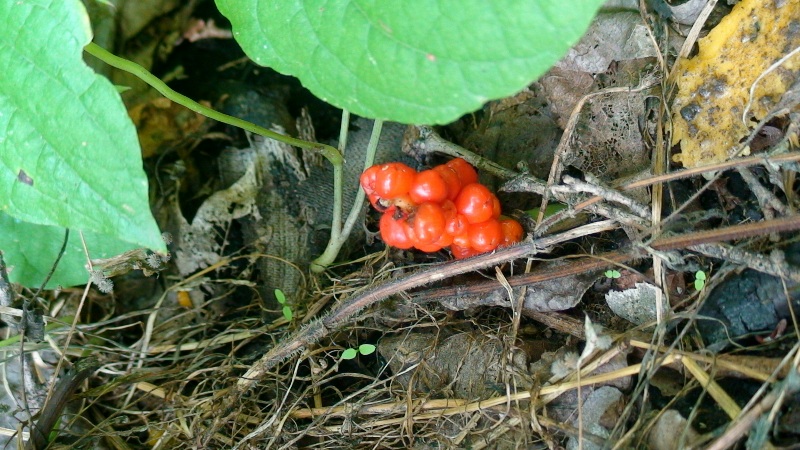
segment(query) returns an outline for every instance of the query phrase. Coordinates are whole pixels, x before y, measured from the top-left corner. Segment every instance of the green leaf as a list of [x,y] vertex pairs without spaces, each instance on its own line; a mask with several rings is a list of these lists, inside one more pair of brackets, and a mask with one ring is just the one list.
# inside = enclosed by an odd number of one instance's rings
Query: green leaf
[[274,289],[274,294],[278,303],[282,305],[286,303],[286,298],[284,293],[279,289]]
[[283,306],[282,311],[283,315],[287,321],[291,321],[293,318],[293,314],[291,308],[288,306]]
[[[64,227],[70,228],[77,240],[79,230],[95,237],[98,250],[92,257],[98,257],[113,248],[145,247],[164,252],[166,248],[148,205],[148,182],[143,170],[136,132],[114,87],[108,80],[94,73],[82,60],[82,49],[92,39],[87,15],[80,0],[0,1],[0,14],[4,23],[0,30],[0,134],[0,211],[24,222],[52,227],[61,230],[39,234],[56,239],[53,245],[60,246]],[[35,243],[20,241],[14,252],[6,248],[8,263],[15,265],[20,272],[41,271],[39,257],[30,250]],[[60,275],[54,282],[64,285],[75,284],[76,274]],[[12,228],[1,228],[0,234],[21,233],[22,225],[18,223]],[[25,275],[16,279],[31,280],[36,277]],[[29,263],[35,267],[22,268]]]
[[706,275],[704,271],[700,270],[698,271],[697,271],[695,275],[697,280],[706,280]]
[[319,98],[362,116],[408,123],[443,124],[481,107],[485,102],[514,94],[539,77],[582,36],[603,0],[585,0],[573,2],[550,0],[416,0],[394,1],[361,0],[216,0],[219,10],[232,22],[234,36],[247,54],[257,63],[296,77]]
[[358,349],[359,353],[363,355],[368,355],[373,353],[376,349],[375,345],[369,344],[361,344]]
[[358,352],[356,349],[352,348],[348,348],[342,353],[341,358],[345,360],[349,360],[353,359],[357,356]]
[[[40,287],[55,261],[64,240],[65,228],[32,224],[0,213],[0,247],[9,270],[9,277],[12,282],[31,287]],[[89,274],[85,268],[86,260],[79,232],[72,230],[70,234],[66,251],[46,288],[84,284],[89,280]],[[134,245],[89,232],[83,232],[91,259],[111,257],[135,248]]]
[[706,277],[707,277],[705,272],[701,270],[698,270],[695,274],[695,278],[694,285],[696,290],[699,291],[703,289],[705,285]]

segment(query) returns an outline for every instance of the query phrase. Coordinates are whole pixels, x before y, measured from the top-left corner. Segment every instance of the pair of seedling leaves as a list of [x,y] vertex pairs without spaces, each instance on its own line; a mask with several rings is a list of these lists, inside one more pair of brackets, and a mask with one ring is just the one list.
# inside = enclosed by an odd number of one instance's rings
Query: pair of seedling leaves
[[[0,245],[14,281],[30,286],[41,285],[61,248],[65,228],[72,229],[65,254],[48,286],[84,284],[88,278],[82,237],[91,258],[106,258],[140,247],[164,253],[166,249],[148,204],[148,189],[136,133],[115,86],[84,65],[81,51],[92,40],[91,25],[81,0],[31,0],[23,2],[0,2],[0,17],[6,18],[0,34],[0,214]],[[235,39],[255,62],[296,77],[320,99],[365,117],[419,124],[444,124],[481,107],[486,101],[512,95],[540,76],[580,38],[603,0],[592,0],[569,5],[551,0],[515,1],[412,0],[401,2],[366,0],[217,0],[218,9],[231,20]]]
[[[362,344],[355,348],[350,348],[344,349],[341,355],[341,359],[348,360],[354,359],[359,354],[366,356],[372,354],[377,348],[372,344]],[[274,294],[277,301],[281,306],[284,319],[290,322],[293,320],[293,312],[287,301],[284,293],[279,289],[275,289]]]

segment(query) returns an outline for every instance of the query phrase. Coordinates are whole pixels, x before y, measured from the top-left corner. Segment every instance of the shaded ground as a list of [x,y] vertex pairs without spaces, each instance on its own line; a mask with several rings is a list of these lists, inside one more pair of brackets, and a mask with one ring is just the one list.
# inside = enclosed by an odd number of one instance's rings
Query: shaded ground
[[[377,216],[367,211],[336,266],[318,276],[309,271],[310,261],[324,249],[331,215],[331,171],[323,160],[215,123],[161,99],[134,80],[112,73],[116,83],[134,87],[125,97],[140,134],[156,217],[172,237],[172,265],[158,277],[135,274],[116,279],[112,296],[90,291],[72,342],[70,359],[91,355],[99,368],[77,390],[54,445],[76,448],[603,448],[708,448],[789,446],[798,440],[796,286],[800,282],[796,185],[799,58],[790,54],[800,45],[796,6],[787,1],[782,14],[746,10],[746,15],[719,4],[698,30],[733,33],[735,44],[708,49],[690,29],[704,6],[691,0],[680,10],[655,1],[641,14],[634,3],[603,12],[582,42],[544,77],[516,96],[494,102],[452,124],[435,129],[386,123],[378,161],[403,160],[421,169],[459,154],[480,166],[481,181],[498,190],[504,209],[524,223],[530,239],[523,246],[496,252],[496,261],[453,264],[447,251],[431,254],[387,249],[375,235]],[[251,64],[225,34],[226,23],[207,1],[181,6],[162,1],[142,2],[145,13],[122,8],[118,28],[104,45],[147,65],[179,91],[230,114],[301,137],[332,143],[338,138],[340,112],[314,98],[295,81]],[[350,124],[346,197],[351,203],[372,123],[355,117]],[[81,291],[50,293],[54,317],[74,313]],[[344,351],[374,344],[376,352],[343,359]],[[741,17],[759,17],[761,33],[747,34],[754,25]],[[695,56],[694,63],[680,62],[676,55]],[[368,307],[346,309],[357,300]]]

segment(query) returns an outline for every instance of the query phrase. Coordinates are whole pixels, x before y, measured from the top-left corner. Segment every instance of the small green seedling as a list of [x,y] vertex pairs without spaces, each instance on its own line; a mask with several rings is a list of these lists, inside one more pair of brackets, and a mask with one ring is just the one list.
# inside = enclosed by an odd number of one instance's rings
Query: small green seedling
[[284,293],[279,289],[275,289],[274,294],[278,302],[283,306],[282,311],[283,315],[287,321],[291,321],[293,318],[293,314],[291,309],[286,303],[286,298]]
[[701,270],[698,270],[695,274],[694,288],[698,291],[702,290],[704,288],[707,277],[705,272]]
[[604,272],[604,275],[608,278],[612,279],[616,279],[621,277],[621,273],[619,271],[615,270],[611,269],[613,270],[608,270]]
[[376,349],[375,345],[369,344],[362,344],[357,348],[349,348],[345,350],[342,354],[341,358],[345,360],[350,360],[355,358],[358,354],[365,355],[365,356],[373,353]]

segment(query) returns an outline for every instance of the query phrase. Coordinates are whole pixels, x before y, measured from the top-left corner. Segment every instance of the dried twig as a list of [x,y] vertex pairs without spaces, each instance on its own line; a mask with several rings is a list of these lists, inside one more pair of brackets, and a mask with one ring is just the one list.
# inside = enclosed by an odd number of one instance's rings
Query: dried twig
[[747,184],[751,191],[758,201],[762,209],[765,218],[773,218],[776,212],[780,214],[787,214],[787,206],[782,203],[773,193],[764,187],[748,168],[738,167],[737,171]]
[[[492,161],[482,157],[467,149],[446,140],[439,135],[430,126],[417,126],[418,138],[413,144],[414,147],[424,150],[426,152],[434,152],[443,154],[457,158],[462,158],[480,170],[484,171],[502,179],[510,179],[519,175],[511,170],[507,169]],[[541,194],[544,192],[544,183],[531,177],[530,181],[531,191]]]
[[[620,192],[605,186],[595,177],[590,177],[587,173],[587,182],[582,181],[568,175],[563,176],[563,182],[569,191],[578,192],[584,192],[603,197],[608,201],[618,203],[628,207],[633,212],[642,218],[647,218],[650,216],[649,209],[644,205],[626,196]],[[554,189],[558,188],[554,186]]]
[[652,74],[647,74],[642,78],[637,86],[633,87],[626,86],[605,88],[583,96],[574,106],[559,143],[554,153],[554,157],[550,173],[547,180],[540,208],[539,214],[536,220],[537,229],[544,218],[544,214],[549,200],[550,189],[561,176],[563,169],[563,158],[567,154],[574,130],[577,125],[580,114],[586,102],[595,97],[607,94],[616,93],[636,93],[654,87],[660,82],[660,78]]
[[752,269],[778,277],[786,276],[793,281],[800,282],[800,271],[787,264],[785,260],[780,262],[767,256],[760,254],[747,251],[730,245],[718,243],[711,244],[701,244],[688,247],[688,249],[713,258],[717,258],[728,262],[745,266]]
[[[604,229],[609,229],[611,224],[601,223],[584,226],[569,232],[527,242],[491,253],[468,259],[441,264],[422,271],[411,274],[403,278],[369,288],[338,305],[325,317],[302,328],[272,349],[250,368],[237,384],[235,395],[228,397],[225,410],[230,412],[240,396],[248,391],[277,364],[333,332],[352,319],[360,311],[394,294],[460,274],[493,266],[506,261],[541,253],[551,246],[574,238],[578,234],[584,235]],[[772,232],[800,230],[800,215],[771,221],[734,226],[718,229],[698,232],[655,240],[649,244],[654,250],[673,250],[695,245],[720,241],[745,238]],[[211,429],[207,436],[215,430]]]
[[554,245],[585,235],[613,229],[615,225],[609,221],[586,225],[567,232],[538,239],[472,258],[437,265],[397,280],[390,281],[367,289],[339,304],[325,317],[302,328],[277,346],[273,348],[251,367],[237,384],[237,389],[241,394],[247,391],[273,367],[280,362],[333,332],[355,316],[360,311],[395,294],[461,274],[494,266],[504,262],[544,252]]
[[[794,163],[800,161],[800,152],[790,152],[778,155],[756,155],[703,166],[686,169],[662,175],[655,176],[629,183],[619,189],[624,191],[651,186],[657,184],[691,177],[705,173],[710,172],[722,171],[737,167],[747,167],[762,164],[781,164]],[[585,209],[591,205],[604,200],[600,197],[595,196],[575,206],[575,210]]]

